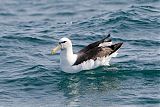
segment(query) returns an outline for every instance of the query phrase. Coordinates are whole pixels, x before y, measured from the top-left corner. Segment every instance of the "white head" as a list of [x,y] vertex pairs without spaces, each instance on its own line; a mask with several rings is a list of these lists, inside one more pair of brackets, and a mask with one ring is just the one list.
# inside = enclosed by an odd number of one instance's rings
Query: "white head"
[[61,49],[65,49],[71,47],[72,47],[72,43],[71,40],[65,37],[64,37],[59,40],[59,44],[61,47]]
[[71,40],[65,37],[61,38],[59,41],[59,45],[55,48],[52,50],[52,54],[53,54],[57,53],[55,52],[61,49],[62,50],[69,48],[72,48],[72,44]]

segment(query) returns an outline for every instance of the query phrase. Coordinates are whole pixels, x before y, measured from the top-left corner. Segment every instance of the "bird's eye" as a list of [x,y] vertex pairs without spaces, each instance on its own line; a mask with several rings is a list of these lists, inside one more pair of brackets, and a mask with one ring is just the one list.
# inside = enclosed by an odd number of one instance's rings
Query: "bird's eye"
[[59,44],[61,44],[66,42],[68,41],[62,41],[64,42],[59,42]]

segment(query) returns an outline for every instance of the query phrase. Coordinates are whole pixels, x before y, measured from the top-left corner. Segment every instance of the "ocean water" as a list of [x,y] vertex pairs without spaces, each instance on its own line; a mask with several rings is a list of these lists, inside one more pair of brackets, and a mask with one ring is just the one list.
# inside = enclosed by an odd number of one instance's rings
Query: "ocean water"
[[[0,107],[160,107],[160,0],[0,0]],[[119,52],[118,56],[110,61],[110,66],[100,67],[96,69],[73,74],[68,74],[61,71],[59,64],[59,52],[55,55],[51,55],[51,49],[56,46],[59,39],[64,36],[69,38],[72,40],[74,49],[75,52],[81,49],[88,44],[101,39],[107,35],[109,33],[110,33],[114,42],[122,42],[124,43]]]

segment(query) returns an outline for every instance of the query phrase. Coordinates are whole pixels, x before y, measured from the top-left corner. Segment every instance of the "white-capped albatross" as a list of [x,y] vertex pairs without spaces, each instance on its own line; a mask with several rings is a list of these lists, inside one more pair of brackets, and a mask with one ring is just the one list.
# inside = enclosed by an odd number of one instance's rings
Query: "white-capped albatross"
[[71,40],[65,37],[64,37],[59,40],[59,44],[57,47],[52,50],[52,54],[54,54],[57,52],[55,51],[61,50],[60,55],[60,66],[63,71],[69,73],[76,73],[83,70],[88,70],[96,68],[100,66],[110,65],[109,64],[109,62],[111,58],[116,56],[117,54],[117,50],[121,47],[123,43],[117,43],[112,45],[111,39],[108,37],[110,37],[110,33],[108,36],[103,39],[98,41],[91,44],[90,44],[75,54],[73,52],[72,48],[72,44]]

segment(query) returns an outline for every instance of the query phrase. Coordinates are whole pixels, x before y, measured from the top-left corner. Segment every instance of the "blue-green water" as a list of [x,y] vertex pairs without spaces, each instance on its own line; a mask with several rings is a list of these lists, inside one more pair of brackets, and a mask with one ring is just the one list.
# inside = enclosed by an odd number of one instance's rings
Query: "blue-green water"
[[[160,106],[160,0],[0,0],[0,107],[125,107],[135,107],[139,106],[156,107]],[[102,67],[89,71],[85,71],[75,74],[67,74],[61,71],[59,65],[59,55],[51,55],[50,52],[60,38],[64,36],[69,37],[73,42],[74,50],[77,51],[92,42],[100,39],[109,33],[111,33],[114,42],[124,42],[123,46],[119,51],[119,55],[111,61],[111,66],[107,67]]]

